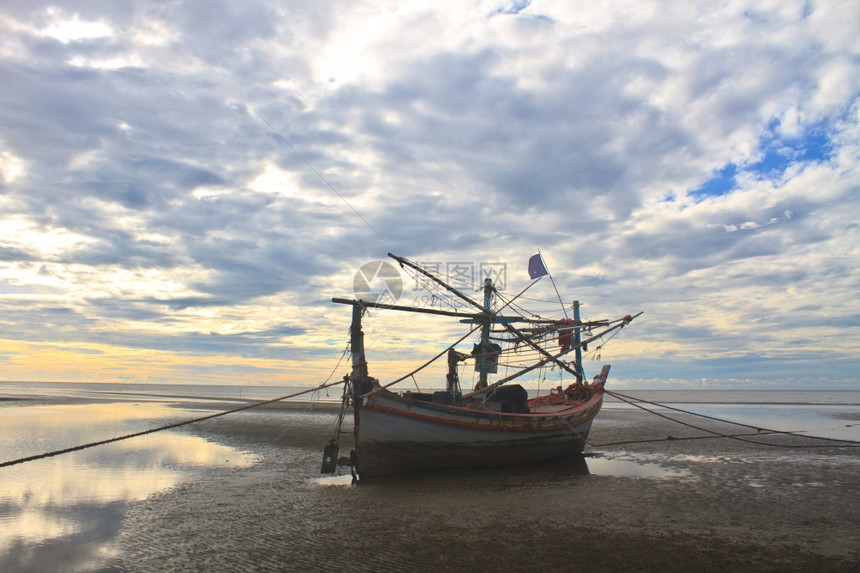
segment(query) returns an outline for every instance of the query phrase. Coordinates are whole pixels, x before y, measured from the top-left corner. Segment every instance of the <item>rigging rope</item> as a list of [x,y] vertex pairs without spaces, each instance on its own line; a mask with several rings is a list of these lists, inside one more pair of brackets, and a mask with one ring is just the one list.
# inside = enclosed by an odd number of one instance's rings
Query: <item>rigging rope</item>
[[[675,438],[671,436],[661,439],[634,440],[599,444],[588,443],[593,447],[603,447],[615,445],[641,443],[660,441],[686,440],[712,438],[727,438],[762,446],[786,448],[837,448],[860,447],[860,442],[846,439],[840,439],[809,435],[799,436],[797,432],[782,431],[750,425],[705,415],[691,411],[681,409],[604,389],[604,392],[628,404],[665,419],[712,435],[708,436]],[[641,402],[694,416],[729,424],[758,430],[755,434],[729,434],[715,431],[680,420],[647,408],[636,402]],[[764,436],[766,435],[785,435],[838,443],[825,445],[777,444],[746,439],[747,436]]]
[[[423,369],[448,352],[452,348],[453,348],[478,329],[481,325],[477,325],[465,335],[432,358],[411,372],[393,381],[381,386],[381,388],[387,388],[396,384],[415,374]],[[378,390],[373,390],[359,397],[363,397],[377,391]]]

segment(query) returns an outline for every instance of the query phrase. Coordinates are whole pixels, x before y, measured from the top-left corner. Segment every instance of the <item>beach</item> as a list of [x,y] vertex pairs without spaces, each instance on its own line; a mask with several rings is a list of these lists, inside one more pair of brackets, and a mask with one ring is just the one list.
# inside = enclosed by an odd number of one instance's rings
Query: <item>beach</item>
[[[140,571],[190,569],[246,570],[449,571],[486,570],[533,571],[562,570],[621,571],[856,571],[860,566],[860,519],[856,500],[860,499],[860,461],[857,449],[787,450],[722,439],[665,441],[592,449],[584,461],[593,465],[604,456],[665,468],[669,475],[652,477],[584,475],[576,458],[534,467],[487,472],[452,472],[395,477],[350,488],[346,479],[320,479],[311,472],[321,463],[319,437],[331,429],[330,425],[277,427],[262,416],[255,420],[227,419],[208,422],[195,430],[239,447],[265,450],[263,462],[251,469],[189,485],[146,501],[131,510],[121,537],[127,569]],[[678,426],[643,413],[606,411],[592,432],[593,443],[679,435]]]
[[[534,466],[488,471],[456,471],[393,477],[351,485],[347,468],[334,478],[319,475],[323,446],[333,433],[336,410],[330,405],[299,406],[275,404],[182,427],[174,432],[239,451],[252,461],[202,472],[144,497],[101,509],[116,514],[99,538],[55,540],[53,551],[14,544],[0,559],[3,571],[63,570],[72,571],[549,571],[860,571],[860,448],[784,448],[824,444],[801,436],[763,436],[744,438],[782,446],[772,447],[726,438],[686,439],[706,433],[639,411],[606,408],[595,422],[586,455]],[[215,410],[222,403],[196,403],[196,411]],[[348,432],[341,441],[341,455],[349,452]],[[672,414],[700,426],[703,420]],[[756,433],[736,426],[732,433]]]

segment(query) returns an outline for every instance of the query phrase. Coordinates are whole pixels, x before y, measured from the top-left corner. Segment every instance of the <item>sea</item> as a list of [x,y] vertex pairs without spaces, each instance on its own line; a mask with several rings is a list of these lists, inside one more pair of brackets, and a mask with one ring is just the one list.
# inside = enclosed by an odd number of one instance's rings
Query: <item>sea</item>
[[[118,542],[126,509],[156,495],[219,473],[239,472],[261,462],[261,454],[252,447],[240,448],[188,431],[185,426],[30,461],[21,460],[157,428],[254,403],[299,394],[289,399],[314,427],[334,426],[341,397],[339,387],[305,393],[304,388],[238,385],[109,384],[0,382],[0,465],[0,506],[0,571],[9,572],[39,569],[55,571],[109,571],[123,555]],[[860,442],[860,391],[690,390],[617,390],[618,397],[608,396],[603,409],[622,412],[637,410],[667,412],[674,408],[772,430]],[[592,472],[636,476],[635,462],[602,463],[590,462]],[[316,460],[307,467],[307,480],[320,480]],[[319,452],[331,435],[319,432]],[[68,555],[77,551],[85,554],[70,560]],[[321,479],[320,488],[332,484]]]

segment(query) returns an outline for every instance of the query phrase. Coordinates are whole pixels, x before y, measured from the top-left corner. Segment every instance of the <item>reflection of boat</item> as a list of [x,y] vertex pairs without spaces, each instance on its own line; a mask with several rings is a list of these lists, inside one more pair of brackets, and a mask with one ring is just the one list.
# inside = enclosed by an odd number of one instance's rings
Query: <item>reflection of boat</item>
[[[616,320],[580,321],[578,301],[573,304],[573,319],[543,319],[523,314],[502,314],[502,310],[512,307],[513,300],[494,304],[502,299],[489,278],[485,280],[483,305],[476,302],[420,266],[404,258],[391,255],[403,268],[417,272],[474,307],[477,312],[396,306],[358,300],[333,299],[335,303],[352,304],[351,346],[352,372],[344,378],[348,386],[343,399],[354,407],[355,447],[349,461],[361,478],[438,469],[497,467],[537,462],[582,452],[593,421],[601,407],[609,365],[589,382],[584,379],[581,351],[587,344],[628,324],[635,316],[626,316]],[[436,356],[448,356],[447,390],[427,393],[409,391],[396,393],[386,388],[411,376],[414,372],[383,386],[368,374],[361,323],[366,308],[383,308],[453,317],[474,325],[469,333]],[[523,386],[506,383],[548,365],[572,376],[570,386],[530,400]],[[473,392],[461,393],[458,364],[473,360],[479,379]],[[322,472],[335,472],[338,445],[334,439],[325,449]],[[457,344],[480,328],[480,339],[469,355],[455,350]],[[490,384],[487,375],[497,373],[501,363],[516,370]],[[535,278],[546,273],[541,262],[539,271],[529,273]]]

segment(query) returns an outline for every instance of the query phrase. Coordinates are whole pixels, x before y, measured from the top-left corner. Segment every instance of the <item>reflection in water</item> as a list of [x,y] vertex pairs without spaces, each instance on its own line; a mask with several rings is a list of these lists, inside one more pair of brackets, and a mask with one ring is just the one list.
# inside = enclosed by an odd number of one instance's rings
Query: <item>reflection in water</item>
[[[0,469],[0,571],[11,571],[46,567],[54,570],[61,561],[65,570],[98,570],[113,554],[112,542],[119,528],[124,504],[143,499],[154,493],[174,486],[206,470],[248,466],[255,461],[253,457],[201,438],[169,432],[160,432],[93,448]],[[158,403],[111,403],[105,404],[35,406],[0,406],[0,461],[6,461],[144,430],[167,418],[186,417],[190,414]],[[67,555],[72,539],[80,555]],[[69,558],[80,559],[80,563],[68,563]],[[62,557],[50,555],[54,551],[63,553]]]
[[601,455],[590,455],[588,459],[588,466],[591,474],[604,476],[661,479],[677,478],[687,476],[689,472],[672,468],[665,467],[656,463],[650,463],[641,458],[623,459]]

